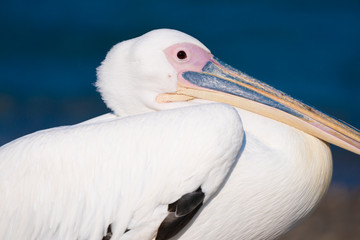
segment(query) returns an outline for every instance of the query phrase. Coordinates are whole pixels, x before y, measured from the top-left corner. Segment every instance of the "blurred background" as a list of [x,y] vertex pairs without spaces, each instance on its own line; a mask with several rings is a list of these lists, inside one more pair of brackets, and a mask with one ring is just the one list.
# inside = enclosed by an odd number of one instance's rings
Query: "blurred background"
[[[93,84],[96,80],[96,68],[104,58],[108,50],[117,42],[135,37],[157,28],[172,28],[188,33],[203,42],[215,56],[250,75],[267,83],[317,108],[360,128],[360,0],[324,0],[264,1],[207,0],[191,1],[141,1],[133,0],[119,1],[65,0],[59,1],[37,0],[12,0],[0,2],[0,146],[27,133],[56,126],[74,124],[108,112]],[[332,184],[328,194],[313,215],[286,235],[283,239],[360,239],[360,157],[333,146],[334,171]]]

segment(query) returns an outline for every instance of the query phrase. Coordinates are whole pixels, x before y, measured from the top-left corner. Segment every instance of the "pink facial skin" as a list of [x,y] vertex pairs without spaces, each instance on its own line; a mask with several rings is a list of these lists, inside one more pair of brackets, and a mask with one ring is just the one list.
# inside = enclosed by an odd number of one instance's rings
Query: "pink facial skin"
[[[212,59],[213,55],[209,52],[193,44],[189,43],[179,43],[171,46],[164,50],[166,57],[170,64],[174,67],[177,72],[178,76],[178,83],[184,86],[194,87],[198,87],[189,82],[182,77],[182,73],[186,71],[202,72],[202,70],[206,63]],[[178,58],[178,53],[183,50],[186,54],[186,57],[182,59]]]

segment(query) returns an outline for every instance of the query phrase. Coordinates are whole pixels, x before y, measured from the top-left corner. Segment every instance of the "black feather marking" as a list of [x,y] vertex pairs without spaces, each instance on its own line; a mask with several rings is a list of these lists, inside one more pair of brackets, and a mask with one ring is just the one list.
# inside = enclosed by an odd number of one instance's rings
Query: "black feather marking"
[[[110,240],[112,236],[111,223],[108,227],[106,236],[103,237],[102,240]],[[124,233],[128,232],[129,231],[131,230],[127,228]]]
[[177,217],[181,217],[187,215],[195,209],[198,205],[202,203],[205,197],[204,193],[200,191],[201,192],[196,191],[196,192],[189,193],[182,196],[177,202],[178,202],[176,208],[175,216]]
[[159,227],[157,233],[156,240],[165,240],[169,239],[177,234],[180,230],[184,228],[190,220],[191,220],[201,207],[205,196],[200,187],[196,191],[184,195],[178,200],[168,205],[168,209],[169,213],[167,217],[163,221]]
[[110,240],[112,236],[111,225],[111,223],[108,227],[106,236],[103,237],[102,240]]
[[178,201],[178,200],[168,205],[168,211],[171,212],[175,212],[176,210],[177,205]]

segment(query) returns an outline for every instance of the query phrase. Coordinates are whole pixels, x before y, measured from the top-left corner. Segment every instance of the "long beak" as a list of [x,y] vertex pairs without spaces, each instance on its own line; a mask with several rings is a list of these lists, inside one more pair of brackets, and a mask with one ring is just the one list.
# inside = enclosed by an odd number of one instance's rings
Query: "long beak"
[[335,119],[279,91],[264,83],[250,77],[213,57],[211,60],[206,63],[201,72],[191,71],[186,71],[181,73],[181,79],[178,84],[178,88],[177,92],[166,96],[169,101],[174,101],[189,100],[193,98],[197,98],[230,104],[235,107],[247,110],[281,122],[294,127],[318,138],[348,150],[360,155],[360,135],[359,130],[345,123]]

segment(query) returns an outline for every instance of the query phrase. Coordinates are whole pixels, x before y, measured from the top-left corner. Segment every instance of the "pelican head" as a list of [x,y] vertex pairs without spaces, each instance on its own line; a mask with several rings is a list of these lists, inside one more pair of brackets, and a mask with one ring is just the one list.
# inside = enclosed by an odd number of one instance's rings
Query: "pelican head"
[[159,29],[147,33],[137,38],[121,42],[111,49],[98,69],[98,78],[96,85],[108,107],[118,115],[129,115],[178,107],[206,101],[212,101],[221,102],[262,115],[289,125],[323,140],[358,154],[360,154],[360,135],[358,130],[351,126],[335,119],[297,100],[282,92],[235,69],[218,59],[200,42],[196,39],[179,31],[166,29]]
[[199,48],[208,53],[210,52],[200,41],[184,33],[175,30],[165,29],[159,29],[147,33],[139,37],[118,43],[109,51],[105,59],[97,70],[98,79],[96,85],[106,105],[117,115],[124,116],[179,107],[184,106],[184,103],[175,102],[175,104],[164,104],[156,100],[157,96],[164,93],[174,93],[177,91],[178,77],[178,71],[173,66],[165,54],[164,50],[179,43],[186,43]]

